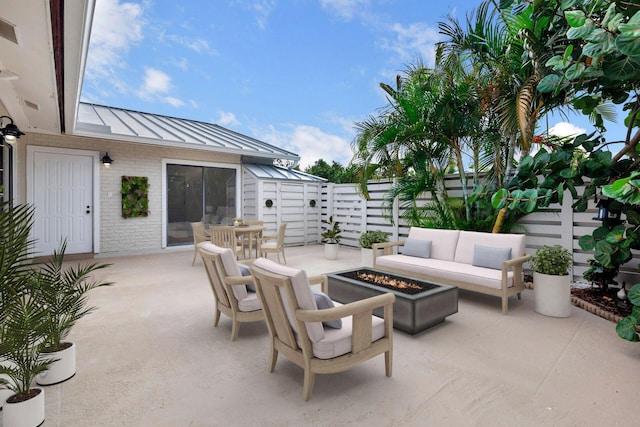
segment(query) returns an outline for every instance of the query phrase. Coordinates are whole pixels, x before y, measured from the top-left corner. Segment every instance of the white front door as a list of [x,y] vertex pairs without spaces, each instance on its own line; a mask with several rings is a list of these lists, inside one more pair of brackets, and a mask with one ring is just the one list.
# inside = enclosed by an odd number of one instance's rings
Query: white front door
[[93,179],[94,155],[81,153],[77,154],[67,152],[61,153],[33,150],[31,180],[32,203],[35,208],[33,234],[35,241],[35,251],[37,256],[46,256],[59,249],[62,241],[67,240],[66,254],[93,252]]

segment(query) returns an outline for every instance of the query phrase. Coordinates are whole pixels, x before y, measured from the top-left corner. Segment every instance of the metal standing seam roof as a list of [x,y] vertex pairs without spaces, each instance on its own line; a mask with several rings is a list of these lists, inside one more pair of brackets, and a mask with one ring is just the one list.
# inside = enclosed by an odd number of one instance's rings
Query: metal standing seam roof
[[214,124],[193,120],[179,118],[81,102],[79,106],[77,119],[74,134],[126,141],[153,143],[163,145],[182,146],[186,148],[209,150],[248,156],[295,160],[300,160],[298,155],[253,138]]
[[289,169],[273,165],[255,164],[243,164],[244,168],[256,177],[260,179],[273,179],[292,180],[314,182],[325,182],[326,179],[298,171],[293,169]]

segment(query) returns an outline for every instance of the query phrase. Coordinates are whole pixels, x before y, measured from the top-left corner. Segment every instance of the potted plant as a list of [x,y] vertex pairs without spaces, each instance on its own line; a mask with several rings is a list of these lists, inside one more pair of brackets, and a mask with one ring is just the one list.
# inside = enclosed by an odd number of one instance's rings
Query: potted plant
[[64,381],[75,375],[76,369],[76,347],[73,342],[65,341],[70,331],[77,321],[95,309],[87,305],[87,292],[99,286],[110,285],[111,283],[93,280],[92,274],[97,270],[108,267],[110,264],[101,264],[95,263],[65,267],[63,265],[67,242],[64,240],[59,251],[55,251],[49,261],[38,270],[34,271],[33,277],[38,289],[36,302],[47,308],[48,314],[46,324],[48,337],[42,349],[44,355],[56,360],[47,370],[36,377],[36,382],[40,385],[53,385]]
[[0,205],[0,388],[10,390],[10,395],[3,402],[3,427],[41,425],[45,415],[44,390],[31,387],[33,379],[50,365],[51,359],[41,357],[40,352],[47,338],[46,322],[47,316],[46,308],[36,302],[34,297],[38,289],[34,288],[33,273],[30,267],[30,262],[33,244],[29,236],[33,222],[33,208],[26,205],[11,206],[8,201]]
[[373,252],[372,245],[378,243],[383,243],[388,242],[388,238],[387,234],[379,230],[373,231],[366,231],[362,233],[359,239],[359,243],[361,247],[361,261],[363,266],[369,267],[373,267]]
[[572,254],[566,249],[559,245],[549,246],[546,245],[536,251],[535,256],[532,258],[531,265],[534,272],[533,282],[534,280],[535,311],[541,314],[554,317],[568,317],[570,314],[571,302],[570,304],[571,286],[569,271],[572,261]]
[[338,259],[339,243],[342,237],[341,234],[340,223],[337,221],[333,222],[333,216],[330,216],[328,221],[323,221],[323,223],[327,225],[327,229],[321,234],[322,238],[322,243],[325,243],[325,258],[332,260]]

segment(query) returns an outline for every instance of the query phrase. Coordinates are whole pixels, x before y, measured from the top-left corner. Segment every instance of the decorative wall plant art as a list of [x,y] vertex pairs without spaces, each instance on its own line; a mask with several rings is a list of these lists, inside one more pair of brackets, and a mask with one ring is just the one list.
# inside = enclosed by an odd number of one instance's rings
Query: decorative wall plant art
[[122,214],[123,218],[139,217],[141,216],[145,217],[149,215],[148,203],[149,205],[148,197],[149,185],[147,177],[122,176],[122,188],[121,192],[122,196]]

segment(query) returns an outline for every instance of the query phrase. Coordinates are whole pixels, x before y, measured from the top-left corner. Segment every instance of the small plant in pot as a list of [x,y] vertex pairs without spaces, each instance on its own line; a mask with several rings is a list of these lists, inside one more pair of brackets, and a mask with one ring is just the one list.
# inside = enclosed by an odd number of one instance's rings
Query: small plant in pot
[[46,324],[48,337],[42,349],[43,354],[56,359],[49,369],[36,377],[38,385],[53,385],[64,381],[76,374],[76,348],[73,342],[65,341],[69,333],[78,320],[90,313],[96,308],[87,305],[88,292],[100,286],[112,285],[111,283],[98,281],[93,279],[93,272],[108,267],[109,264],[90,263],[92,264],[63,267],[64,259],[67,243],[65,239],[61,246],[60,251],[54,251],[53,257],[39,269],[34,271],[33,277],[38,289],[36,300],[39,304],[47,308],[48,315]]
[[573,260],[571,252],[559,245],[549,246],[546,245],[537,250],[531,261],[531,265],[534,272],[534,277],[535,311],[541,314],[554,317],[569,317],[571,305],[570,299],[571,291],[571,284],[569,272]]
[[321,234],[322,238],[322,243],[325,243],[325,258],[330,259],[337,259],[338,257],[339,243],[342,238],[341,233],[340,223],[336,220],[334,223],[333,216],[330,216],[328,221],[323,221],[323,223],[327,225],[327,229]]
[[361,252],[361,261],[363,265],[369,267],[373,267],[373,251],[372,246],[377,243],[383,243],[388,242],[388,238],[387,234],[382,231],[378,230],[373,230],[362,233],[359,239],[359,243],[362,249]]

